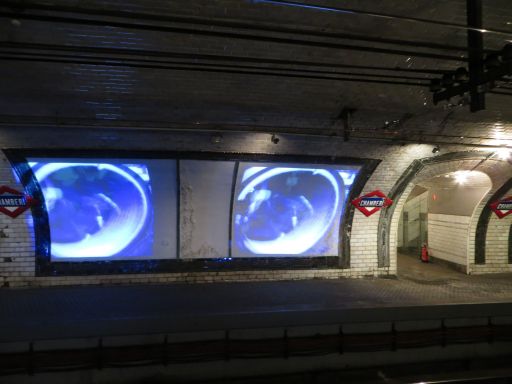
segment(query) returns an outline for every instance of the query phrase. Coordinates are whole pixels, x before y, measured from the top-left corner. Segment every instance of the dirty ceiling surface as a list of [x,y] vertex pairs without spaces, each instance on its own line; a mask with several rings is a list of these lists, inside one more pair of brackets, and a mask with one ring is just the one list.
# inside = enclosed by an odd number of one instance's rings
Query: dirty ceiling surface
[[492,184],[491,180],[485,173],[477,171],[456,171],[436,176],[430,179],[422,181],[418,184],[424,188],[448,189],[459,188],[490,188]]
[[[5,0],[0,3],[0,72],[3,78],[0,93],[0,123],[5,125],[23,122],[42,124],[128,126],[249,131],[269,131],[329,135],[336,134],[340,128],[342,111],[352,110],[351,137],[367,137],[420,142],[448,142],[495,145],[512,144],[512,85],[504,81],[487,96],[487,110],[471,114],[463,96],[434,106],[428,87],[430,80],[467,64],[466,0],[433,2],[429,0],[397,1],[322,1],[304,0],[299,3],[233,0],[102,0],[71,1],[67,0],[23,1]],[[509,0],[488,0],[483,3],[484,47],[487,52],[498,51],[512,38],[512,5]]]

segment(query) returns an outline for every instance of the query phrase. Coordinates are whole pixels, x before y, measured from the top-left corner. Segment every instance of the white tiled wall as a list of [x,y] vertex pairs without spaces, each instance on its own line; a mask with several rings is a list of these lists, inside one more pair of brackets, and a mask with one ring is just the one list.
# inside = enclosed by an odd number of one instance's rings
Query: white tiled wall
[[437,258],[461,265],[465,267],[467,260],[467,250],[468,232],[470,220],[470,216],[461,216],[437,214],[428,213],[428,242],[429,254]]
[[[35,286],[89,284],[122,284],[145,283],[237,281],[254,281],[322,278],[329,279],[344,277],[352,278],[383,275],[396,273],[396,235],[402,207],[414,184],[410,184],[403,193],[402,198],[395,202],[395,212],[390,227],[390,265],[386,267],[378,267],[378,257],[377,250],[379,213],[367,217],[356,210],[353,217],[351,237],[351,269],[247,271],[170,273],[148,274],[41,277],[35,277],[34,235],[26,222],[27,212],[15,219],[0,214],[0,227],[6,237],[0,233],[0,286]],[[337,155],[372,158],[383,160],[364,186],[363,194],[378,189],[387,194],[414,159],[432,156],[431,146],[423,145],[362,147],[348,142],[343,148],[337,148]],[[480,211],[477,209],[471,219],[468,233],[468,222],[461,219],[450,218],[453,227],[450,236],[445,235],[449,232],[439,233],[438,240],[430,244],[434,256],[447,258],[451,261],[460,262],[464,257],[466,249],[468,259],[472,260],[471,242],[474,237],[474,230]],[[510,270],[504,255],[506,222],[510,224],[511,216],[505,221],[491,220],[488,250],[489,263],[485,266],[473,267],[473,272],[494,272]],[[15,181],[10,165],[5,157],[0,156],[0,185],[8,185],[21,191],[23,187]],[[428,171],[421,174],[425,177],[445,173],[447,169],[460,169],[465,166],[472,167],[474,163],[457,161],[449,165],[438,164],[431,166]],[[437,233],[447,218],[433,217],[430,232]],[[463,246],[464,231],[466,229],[467,247]],[[309,152],[319,149],[314,147],[305,154],[315,154]],[[449,241],[449,246],[442,246],[443,241]]]

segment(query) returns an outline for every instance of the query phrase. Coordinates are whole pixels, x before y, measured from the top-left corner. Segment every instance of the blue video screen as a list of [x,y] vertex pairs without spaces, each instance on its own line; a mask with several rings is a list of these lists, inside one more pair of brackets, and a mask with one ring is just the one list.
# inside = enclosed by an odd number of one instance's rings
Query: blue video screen
[[339,227],[348,194],[358,172],[358,167],[300,165],[241,163],[238,172],[233,211],[233,257],[326,256],[337,256],[339,252]]
[[[154,212],[155,194],[153,190],[152,173],[160,173],[154,163],[147,162],[85,161],[48,161],[48,159],[29,159],[29,164],[42,190],[48,214],[51,240],[51,259],[58,261],[78,261],[94,259],[137,259],[171,257],[176,253],[172,246],[166,250],[155,249],[155,221],[159,221]],[[171,188],[175,187],[175,183],[171,183]]]
[[338,165],[270,163],[200,160],[151,159],[131,159],[29,158],[28,162],[41,189],[48,215],[50,234],[50,255],[52,261],[78,262],[104,260],[204,259],[213,258],[218,259],[264,257],[315,257],[339,255],[340,226],[349,193],[359,171],[359,166]]

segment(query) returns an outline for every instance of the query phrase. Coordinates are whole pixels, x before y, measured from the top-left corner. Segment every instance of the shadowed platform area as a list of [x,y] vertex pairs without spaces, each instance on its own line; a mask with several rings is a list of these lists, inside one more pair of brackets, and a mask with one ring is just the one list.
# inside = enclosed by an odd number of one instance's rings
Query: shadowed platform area
[[231,329],[300,326],[351,322],[432,319],[471,316],[512,316],[512,298],[512,274],[470,276],[433,264],[424,264],[412,257],[400,255],[399,260],[399,275],[395,278],[378,278],[242,283],[182,284],[159,285],[63,287],[0,290],[0,342],[60,338],[91,337],[118,335],[205,331]]

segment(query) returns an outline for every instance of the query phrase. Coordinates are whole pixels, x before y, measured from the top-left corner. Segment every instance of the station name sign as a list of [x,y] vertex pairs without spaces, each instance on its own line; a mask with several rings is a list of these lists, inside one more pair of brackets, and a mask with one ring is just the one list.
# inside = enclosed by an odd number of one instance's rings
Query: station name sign
[[0,206],[3,207],[12,207],[25,206],[26,204],[26,199],[24,196],[10,195],[4,195],[0,196]]
[[508,196],[507,198],[501,199],[490,204],[491,209],[500,219],[512,213],[512,196]]
[[393,201],[387,197],[384,193],[379,190],[374,191],[369,193],[352,200],[351,204],[357,208],[361,212],[368,217],[381,209],[392,205]]
[[7,186],[0,186],[0,212],[5,214],[12,218],[15,218],[20,215],[36,203],[35,199],[16,190]]

